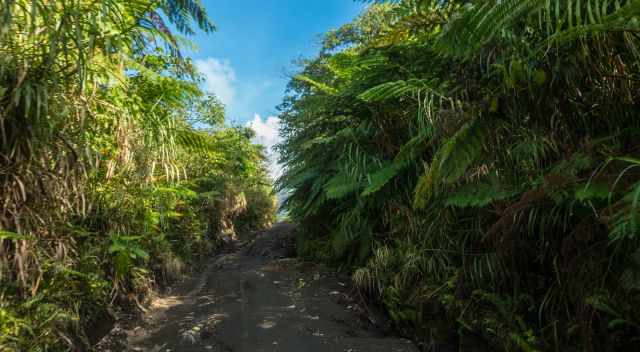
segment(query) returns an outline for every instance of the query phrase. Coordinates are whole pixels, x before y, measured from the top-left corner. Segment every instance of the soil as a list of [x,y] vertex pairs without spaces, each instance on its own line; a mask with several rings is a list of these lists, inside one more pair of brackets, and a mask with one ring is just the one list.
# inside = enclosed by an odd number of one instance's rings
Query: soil
[[248,240],[233,243],[227,251],[214,257],[200,275],[177,285],[168,293],[156,296],[142,322],[118,323],[96,348],[100,351],[184,352],[195,351],[234,352],[317,352],[355,352],[362,351],[409,352],[418,351],[410,341],[392,336],[387,319],[371,306],[364,303],[350,286],[350,279],[320,266],[301,262],[294,258],[294,225],[280,223]]

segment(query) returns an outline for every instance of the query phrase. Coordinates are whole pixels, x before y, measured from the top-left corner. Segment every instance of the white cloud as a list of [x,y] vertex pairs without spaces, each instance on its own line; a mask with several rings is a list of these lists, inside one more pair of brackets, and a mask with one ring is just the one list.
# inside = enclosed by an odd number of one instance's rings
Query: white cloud
[[195,60],[195,64],[199,71],[204,76],[205,80],[204,87],[207,92],[215,94],[221,102],[228,106],[229,106],[233,103],[235,96],[235,90],[234,83],[236,79],[236,74],[229,60],[218,60],[220,59],[210,57],[204,60]]
[[278,117],[270,116],[263,120],[260,115],[256,114],[255,113],[253,121],[247,123],[247,126],[254,130],[256,134],[254,138],[253,142],[257,144],[261,144],[266,147],[267,155],[269,162],[269,171],[272,178],[275,179],[279,177],[282,173],[282,166],[278,164],[279,154],[272,148],[282,140],[279,134],[280,121]]

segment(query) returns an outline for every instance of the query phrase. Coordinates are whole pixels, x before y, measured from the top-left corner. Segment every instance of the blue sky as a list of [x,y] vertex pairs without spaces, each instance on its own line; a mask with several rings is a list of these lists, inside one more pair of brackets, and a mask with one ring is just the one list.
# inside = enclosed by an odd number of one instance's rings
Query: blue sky
[[[311,57],[318,51],[321,35],[328,30],[337,28],[357,16],[364,7],[364,3],[351,0],[203,0],[210,16],[220,30],[212,34],[199,34],[190,38],[199,47],[198,51],[189,53],[207,80],[203,87],[218,96],[227,107],[228,118],[232,123],[252,126],[257,132],[256,142],[270,147],[278,141],[277,130],[278,123],[276,107],[283,97],[288,78],[295,68],[291,61],[300,57]],[[272,165],[272,174],[280,173],[277,165]]]

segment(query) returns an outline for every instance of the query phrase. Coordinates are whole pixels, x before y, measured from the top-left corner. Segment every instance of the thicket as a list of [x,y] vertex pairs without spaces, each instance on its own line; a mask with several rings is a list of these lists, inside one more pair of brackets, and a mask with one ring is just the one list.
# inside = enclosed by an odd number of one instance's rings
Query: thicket
[[640,345],[640,206],[640,48],[640,0],[404,0],[371,4],[358,19],[326,35],[319,55],[303,62],[281,107],[283,143],[278,146],[286,167],[278,187],[289,192],[286,205],[292,218],[301,224],[297,245],[301,254],[354,269],[353,280],[362,291],[379,300],[399,326],[418,335],[426,348],[453,344],[464,350],[540,351],[609,351],[636,350]]
[[87,350],[97,335],[116,310],[142,307],[152,288],[170,283],[221,243],[220,234],[233,235],[236,229],[250,230],[267,226],[274,219],[274,201],[267,176],[263,149],[251,143],[252,130],[225,125],[223,104],[199,89],[201,79],[190,59],[181,55],[180,46],[189,42],[179,34],[192,35],[196,28],[209,33],[215,30],[199,0],[75,0],[49,1],[3,0],[0,4],[0,350],[32,351]]

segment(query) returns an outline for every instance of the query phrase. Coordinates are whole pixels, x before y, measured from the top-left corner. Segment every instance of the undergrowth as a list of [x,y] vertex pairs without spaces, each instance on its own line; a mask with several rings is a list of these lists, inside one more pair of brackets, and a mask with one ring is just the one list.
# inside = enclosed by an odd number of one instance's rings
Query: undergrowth
[[219,246],[224,236],[268,227],[275,217],[275,203],[266,169],[264,151],[252,142],[253,130],[226,125],[224,106],[213,96],[199,89],[202,79],[193,62],[181,53],[182,35],[192,35],[196,29],[209,33],[216,29],[199,1],[85,0],[44,1],[0,0],[0,351],[87,351],[120,312],[130,313],[143,309],[152,290],[175,281]]
[[552,1],[398,0],[372,3],[357,20],[327,34],[317,57],[301,61],[299,73],[290,81],[289,95],[280,106],[284,142],[278,146],[286,169],[278,187],[290,194],[285,205],[292,219],[300,223],[299,254],[351,269],[359,290],[382,303],[400,328],[417,337],[427,351],[446,344],[466,350],[531,351],[610,351],[635,350],[640,346],[639,245],[640,166],[638,100],[640,6],[638,1]]

